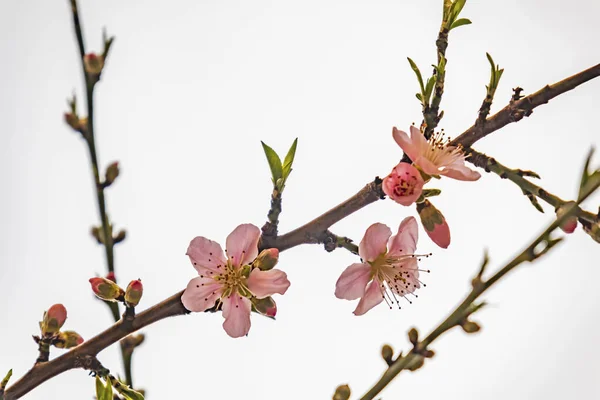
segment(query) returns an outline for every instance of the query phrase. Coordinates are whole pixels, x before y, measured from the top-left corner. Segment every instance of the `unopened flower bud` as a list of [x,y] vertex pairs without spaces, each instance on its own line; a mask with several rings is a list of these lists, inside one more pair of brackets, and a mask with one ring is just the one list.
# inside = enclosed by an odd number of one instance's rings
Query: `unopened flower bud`
[[87,73],[91,75],[99,75],[103,68],[104,64],[104,60],[103,56],[94,54],[96,53],[88,53],[83,57],[84,68]]
[[415,328],[411,328],[408,333],[408,338],[411,344],[416,345],[418,344],[418,332]]
[[269,296],[262,299],[258,299],[254,298],[252,299],[252,303],[257,312],[265,316],[272,318],[276,316],[277,311],[277,307],[275,301]]
[[477,332],[481,329],[479,325],[477,323],[470,321],[466,321],[461,325],[463,330],[467,333],[473,333]]
[[448,248],[450,241],[450,232],[449,227],[442,213],[434,207],[429,200],[426,200],[422,203],[418,203],[417,208],[422,224],[427,234],[433,242],[443,249]]
[[345,385],[341,385],[337,387],[334,395],[332,399],[333,400],[347,400],[350,398],[351,392],[350,388],[346,383]]
[[116,283],[108,279],[100,277],[94,277],[89,280],[93,291],[96,296],[101,299],[107,301],[116,301],[123,298],[124,293],[123,289],[119,287]]
[[113,238],[113,244],[119,243],[126,239],[126,231],[124,230],[120,230],[117,235]]
[[385,344],[382,346],[381,353],[382,357],[386,362],[390,366],[393,362],[393,348],[389,345]]
[[60,331],[66,320],[67,316],[67,311],[65,307],[61,304],[55,304],[48,309],[44,314],[43,320],[41,324],[42,335],[53,335]]
[[400,162],[392,171],[389,175],[384,178],[382,184],[382,191],[391,199],[404,206],[408,206],[415,202],[421,195],[423,189],[424,181],[418,169],[411,164],[404,162]]
[[54,345],[55,347],[60,348],[68,349],[79,345],[85,341],[77,332],[73,331],[63,331],[58,334],[58,339]]
[[270,248],[262,251],[258,256],[253,263],[253,266],[257,267],[261,270],[266,271],[271,269],[277,264],[279,255],[279,250],[276,248]]
[[90,231],[90,233],[96,240],[99,244],[103,244],[104,242],[104,238],[103,231],[101,227],[93,226]]
[[129,284],[125,292],[125,301],[128,307],[134,307],[138,305],[141,299],[143,292],[143,286],[141,280],[132,280]]
[[70,113],[65,113],[64,115],[64,119],[67,124],[73,129],[77,131],[79,129],[80,123],[79,119],[76,114]]
[[119,175],[119,166],[117,161],[115,161],[108,166],[105,173],[105,186],[108,186],[112,184],[116,179]]
[[[563,231],[568,234],[573,233],[576,228],[578,223],[577,216],[571,215],[565,220],[561,223],[560,228]],[[571,209],[572,205],[568,203],[560,207],[556,210],[556,214],[557,218],[561,218],[567,211]],[[574,202],[569,202],[572,203]]]

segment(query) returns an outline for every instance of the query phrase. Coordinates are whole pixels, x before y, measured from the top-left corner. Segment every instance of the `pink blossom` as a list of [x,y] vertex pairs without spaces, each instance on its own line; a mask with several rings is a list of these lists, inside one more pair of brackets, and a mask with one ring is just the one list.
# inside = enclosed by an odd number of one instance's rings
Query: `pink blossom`
[[196,237],[191,241],[186,253],[200,276],[191,280],[183,294],[181,300],[186,309],[195,312],[202,312],[216,305],[222,305],[222,314],[225,319],[223,326],[228,335],[232,337],[240,337],[246,335],[250,328],[251,297],[261,299],[276,293],[284,295],[290,284],[285,273],[277,269],[262,271],[257,268],[253,268],[251,264],[258,255],[258,243],[260,236],[260,229],[252,224],[241,224],[227,237],[225,254],[219,244],[203,237]]
[[350,265],[341,275],[336,284],[335,296],[341,299],[352,300],[361,298],[354,312],[355,315],[362,315],[384,300],[390,305],[399,302],[398,297],[405,297],[420,288],[419,273],[415,251],[418,238],[418,230],[417,223],[414,217],[406,217],[400,225],[397,234],[393,236],[391,230],[385,224],[375,223],[369,227],[359,245],[359,254],[363,262]]
[[422,224],[431,240],[440,247],[445,249],[449,247],[451,240],[449,227],[443,215],[429,200],[426,200],[422,203],[417,204],[417,208]]
[[406,132],[393,128],[393,137],[397,143],[413,162],[417,166],[425,173],[429,175],[436,176],[442,175],[459,180],[468,181],[474,181],[479,179],[481,175],[477,172],[472,170],[465,165],[465,156],[461,148],[449,145],[448,141],[444,139],[443,135],[435,134],[427,141],[418,128],[410,126],[410,139]]
[[404,206],[409,206],[417,200],[421,194],[424,183],[424,181],[419,171],[413,166],[405,162],[400,162],[392,171],[390,174],[383,179],[382,188],[385,194],[389,196],[389,198]]

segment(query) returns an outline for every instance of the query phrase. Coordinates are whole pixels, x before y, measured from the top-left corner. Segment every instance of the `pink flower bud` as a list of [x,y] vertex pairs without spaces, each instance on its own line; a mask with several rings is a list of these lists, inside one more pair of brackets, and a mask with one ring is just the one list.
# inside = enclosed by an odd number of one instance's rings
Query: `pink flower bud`
[[270,295],[262,299],[253,298],[252,303],[256,312],[271,318],[275,318],[277,311],[277,307],[275,302]]
[[261,270],[266,271],[271,269],[277,264],[279,255],[279,250],[276,248],[270,248],[262,251],[253,262],[253,266],[258,268]]
[[[578,221],[576,215],[571,215],[564,220],[560,226],[561,230],[568,234],[573,233],[577,227]],[[570,204],[566,204],[556,209],[556,214],[557,218],[561,218],[572,206]]]
[[58,339],[54,345],[55,347],[60,348],[68,349],[79,345],[85,341],[77,332],[73,331],[64,331],[59,333]]
[[123,298],[124,292],[116,283],[108,279],[100,277],[96,277],[89,280],[93,291],[96,296],[101,299],[107,301],[116,301]]
[[392,171],[390,174],[383,179],[382,188],[385,194],[389,196],[389,198],[404,206],[408,206],[415,202],[420,196],[422,192],[424,181],[419,171],[412,165],[405,162],[400,162]]
[[433,242],[443,249],[448,248],[451,240],[449,227],[442,213],[433,206],[429,200],[426,200],[422,203],[417,204],[417,209],[423,226],[427,234]]
[[67,316],[67,311],[65,307],[61,304],[56,304],[47,309],[49,310],[44,313],[44,317],[41,325],[42,335],[53,335],[60,331],[60,329],[64,324],[66,320]]
[[141,299],[143,292],[143,286],[141,280],[132,280],[129,284],[125,292],[125,301],[128,307],[134,307],[138,305]]
[[75,114],[71,113],[65,113],[64,115],[64,119],[65,121],[72,129],[77,130],[79,129],[79,123],[80,125],[79,119]]
[[104,60],[103,56],[99,56],[94,53],[89,53],[85,55],[83,60],[84,64],[84,68],[87,73],[93,75],[99,75],[103,68],[104,64]]

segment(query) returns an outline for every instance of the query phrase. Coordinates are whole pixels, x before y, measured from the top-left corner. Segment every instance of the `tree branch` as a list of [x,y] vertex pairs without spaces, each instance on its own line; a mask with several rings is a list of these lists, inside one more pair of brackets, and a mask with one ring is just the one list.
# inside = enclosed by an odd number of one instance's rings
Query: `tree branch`
[[319,240],[332,225],[364,207],[384,197],[381,187],[381,180],[377,177],[374,181],[368,184],[356,194],[342,203],[318,217],[306,224],[288,233],[278,237],[273,245],[281,251],[289,249],[301,244],[316,243],[324,243]]
[[108,329],[62,355],[48,362],[38,363],[22,377],[7,389],[4,394],[5,400],[16,400],[44,382],[70,369],[86,367],[87,361],[94,357],[104,349],[130,334],[144,327],[171,316],[181,315],[189,313],[181,302],[181,291],[130,319],[126,320],[121,319]]
[[547,103],[552,99],[590,80],[600,76],[600,63],[594,66],[565,79],[551,85],[548,85],[534,93],[521,99],[516,101],[512,101],[500,111],[487,119],[482,129],[475,124],[465,131],[451,142],[452,145],[460,145],[468,147],[489,134],[513,122],[518,122],[524,117],[530,116],[534,108]]
[[[539,198],[556,209],[567,204],[568,202],[551,193],[527,180],[524,176],[533,176],[531,171],[514,170],[503,165],[493,158],[469,148],[465,150],[469,156],[468,161],[479,167],[484,169],[489,172],[493,172],[504,179],[508,179],[521,188],[524,194],[528,196],[530,200],[538,210],[543,211],[535,199]],[[577,217],[591,223],[598,223],[598,216],[589,212],[583,210],[577,206],[575,213]]]
[[[486,281],[481,277],[486,263],[485,261],[479,273],[473,280],[473,288],[460,305],[455,308],[448,317],[421,342],[415,341],[413,349],[406,356],[401,356],[391,364],[378,381],[360,400],[371,400],[385,388],[401,371],[406,369],[415,370],[421,367],[428,353],[434,355],[428,350],[428,346],[444,333],[455,327],[464,323],[472,313],[478,310],[483,305],[474,303],[477,298],[508,273],[524,262],[533,262],[545,254],[563,239],[551,239],[550,234],[564,222],[568,217],[576,212],[577,207],[573,203],[569,210],[562,216],[556,220],[525,249]],[[600,181],[598,181],[578,204],[598,188]],[[536,250],[540,244],[545,244],[542,249]]]

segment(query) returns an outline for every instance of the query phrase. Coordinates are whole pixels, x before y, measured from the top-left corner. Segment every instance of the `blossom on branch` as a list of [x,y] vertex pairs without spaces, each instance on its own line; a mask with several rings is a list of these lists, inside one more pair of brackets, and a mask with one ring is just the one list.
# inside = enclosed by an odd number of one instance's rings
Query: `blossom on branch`
[[[253,266],[252,262],[258,257],[258,243],[261,232],[259,228],[251,224],[241,224],[226,238],[226,249],[225,254],[219,244],[204,237],[197,237],[192,240],[186,253],[200,276],[191,280],[181,298],[182,302],[186,309],[195,312],[203,312],[215,306],[222,306],[222,312],[225,319],[223,326],[227,334],[232,337],[240,337],[246,335],[250,328],[250,316],[253,300],[265,298],[274,294],[285,294],[290,284],[284,271],[273,269],[265,271]],[[271,256],[277,252],[270,252]],[[269,312],[274,315],[274,310]]]
[[393,138],[415,165],[427,175],[436,176],[442,175],[454,179],[466,181],[474,181],[479,179],[481,175],[477,172],[472,170],[465,165],[465,156],[461,148],[449,145],[449,141],[444,139],[443,134],[435,134],[427,141],[420,130],[414,126],[410,126],[410,139],[406,132],[393,128]]
[[359,246],[359,254],[363,262],[350,265],[341,275],[336,283],[335,296],[340,299],[353,300],[361,298],[354,312],[355,315],[362,315],[378,304],[385,300],[388,305],[397,304],[399,308],[399,298],[403,297],[409,301],[406,296],[412,293],[422,285],[419,279],[419,271],[417,263],[418,255],[414,254],[418,238],[418,226],[414,217],[406,217],[400,225],[397,234],[393,236],[389,227],[380,223],[375,223],[368,228]]
[[424,181],[420,173],[417,168],[410,164],[405,162],[400,162],[392,171],[390,174],[383,179],[382,188],[385,194],[391,199],[404,206],[408,206],[415,202],[420,196],[422,192]]

